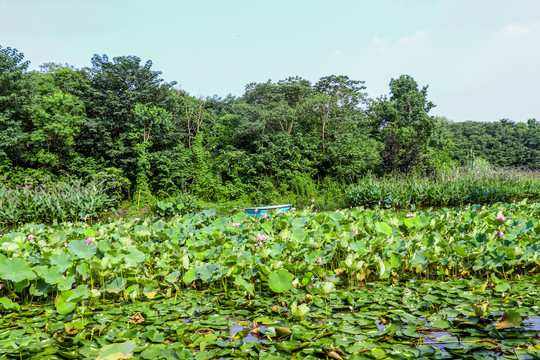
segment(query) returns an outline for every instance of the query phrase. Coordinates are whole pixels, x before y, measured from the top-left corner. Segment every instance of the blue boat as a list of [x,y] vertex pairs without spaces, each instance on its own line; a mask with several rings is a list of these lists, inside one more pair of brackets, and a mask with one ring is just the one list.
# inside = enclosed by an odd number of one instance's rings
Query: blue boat
[[280,210],[282,213],[291,209],[291,204],[283,204],[285,205],[264,206],[260,207],[256,207],[246,208],[244,209],[248,216],[256,216],[258,217],[268,213],[271,210]]

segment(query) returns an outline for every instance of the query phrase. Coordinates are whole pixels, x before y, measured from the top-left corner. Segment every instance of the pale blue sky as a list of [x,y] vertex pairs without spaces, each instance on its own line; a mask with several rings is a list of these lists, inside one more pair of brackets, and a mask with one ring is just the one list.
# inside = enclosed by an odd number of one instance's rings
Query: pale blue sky
[[110,57],[130,55],[153,61],[153,69],[162,71],[165,81],[177,81],[180,87],[195,96],[242,94],[247,83],[274,81],[297,75],[314,82],[325,75],[348,75],[351,79],[364,80],[371,98],[387,94],[389,80],[404,74],[412,75],[420,85],[429,85],[428,96],[437,106],[431,113],[455,120],[496,121],[504,117],[518,122],[540,117],[540,0],[332,0],[275,0],[271,1],[241,0],[186,1],[158,0],[92,0],[0,0],[0,46],[18,48],[35,69],[44,62],[68,63],[77,67],[89,66],[93,54],[106,54]]

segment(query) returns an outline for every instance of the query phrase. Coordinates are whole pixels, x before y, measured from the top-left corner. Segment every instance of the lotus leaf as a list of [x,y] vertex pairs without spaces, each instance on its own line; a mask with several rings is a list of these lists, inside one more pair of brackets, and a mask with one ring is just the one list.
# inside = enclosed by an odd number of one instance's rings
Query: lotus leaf
[[132,341],[128,341],[121,343],[116,343],[104,346],[99,352],[98,356],[95,360],[124,360],[132,357],[134,351],[136,347],[136,343]]
[[292,287],[293,275],[289,273],[286,269],[279,269],[278,271],[274,272],[269,275],[268,285],[273,292],[280,293],[288,290]]
[[20,311],[20,306],[18,303],[14,302],[10,299],[3,297],[5,298],[0,298],[0,303],[5,310],[13,310]]
[[520,326],[522,322],[522,320],[521,316],[518,311],[512,310],[507,310],[503,315],[496,325],[496,329],[502,329],[515,328]]
[[14,282],[20,282],[26,280],[32,280],[36,278],[36,275],[29,265],[30,265],[25,259],[19,258],[14,259],[8,259],[0,262],[0,279],[13,281]]
[[69,249],[78,257],[82,259],[89,260],[93,258],[97,251],[96,245],[94,243],[90,244],[86,244],[86,240],[74,240],[69,243]]

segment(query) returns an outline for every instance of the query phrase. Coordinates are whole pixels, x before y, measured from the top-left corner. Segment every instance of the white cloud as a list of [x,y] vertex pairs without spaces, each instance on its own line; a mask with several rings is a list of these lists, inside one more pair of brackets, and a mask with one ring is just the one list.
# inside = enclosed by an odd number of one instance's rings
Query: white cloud
[[408,43],[414,42],[420,40],[426,36],[428,32],[424,31],[416,31],[416,32],[414,35],[410,36],[406,36],[400,39],[398,42],[400,45],[404,45]]
[[377,45],[379,45],[383,44],[387,42],[387,39],[379,37],[377,34],[373,39],[373,43]]
[[332,55],[332,58],[336,59],[337,58],[341,58],[343,56],[343,52],[340,50],[335,50]]
[[511,35],[518,35],[529,32],[531,30],[524,25],[520,23],[516,23],[507,26],[504,28],[505,32]]
[[377,35],[373,38],[373,43],[381,53],[385,54],[388,52],[387,47],[389,40],[388,38],[383,38]]
[[538,33],[540,30],[540,21],[534,21],[532,22],[522,23],[520,22],[511,24],[506,26],[502,28],[502,33],[512,35],[520,35],[528,33]]

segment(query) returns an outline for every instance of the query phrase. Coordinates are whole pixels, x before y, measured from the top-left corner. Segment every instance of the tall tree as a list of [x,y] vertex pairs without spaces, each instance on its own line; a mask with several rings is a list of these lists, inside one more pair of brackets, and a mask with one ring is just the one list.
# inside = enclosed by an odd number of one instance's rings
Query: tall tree
[[12,165],[21,166],[28,165],[32,157],[27,148],[28,141],[30,141],[29,134],[32,129],[32,124],[29,118],[29,111],[32,106],[34,98],[34,88],[32,78],[28,75],[27,70],[30,62],[24,60],[24,54],[15,49],[9,47],[4,48],[0,45],[0,167]]
[[167,109],[170,98],[170,90],[175,83],[166,83],[160,78],[161,72],[152,70],[152,61],[141,64],[141,59],[135,56],[115,57],[111,62],[106,55],[95,55],[92,59],[92,67],[88,69],[90,80],[91,91],[87,101],[87,113],[89,119],[85,122],[79,143],[84,153],[98,158],[102,157],[112,165],[124,169],[133,179],[137,156],[135,149],[131,145],[129,137],[135,104],[151,107],[156,106]]
[[427,99],[427,85],[420,90],[415,80],[410,75],[403,75],[396,79],[390,79],[390,98],[384,97],[378,99],[371,107],[372,118],[375,132],[379,134],[385,145],[381,150],[381,154],[383,161],[383,167],[388,171],[398,170],[406,171],[418,165],[421,161],[434,127],[435,121],[427,114],[435,105]]

